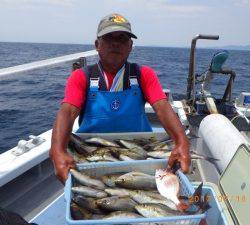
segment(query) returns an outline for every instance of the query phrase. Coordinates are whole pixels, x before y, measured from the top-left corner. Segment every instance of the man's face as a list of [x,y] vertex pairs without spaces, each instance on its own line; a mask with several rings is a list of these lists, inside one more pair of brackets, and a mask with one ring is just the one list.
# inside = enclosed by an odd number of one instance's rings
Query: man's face
[[116,31],[118,32],[113,32],[105,35],[101,37],[96,40],[95,45],[100,57],[101,61],[104,65],[109,66],[119,67],[123,65],[127,59],[132,49],[132,45],[133,43],[129,35],[125,32]]

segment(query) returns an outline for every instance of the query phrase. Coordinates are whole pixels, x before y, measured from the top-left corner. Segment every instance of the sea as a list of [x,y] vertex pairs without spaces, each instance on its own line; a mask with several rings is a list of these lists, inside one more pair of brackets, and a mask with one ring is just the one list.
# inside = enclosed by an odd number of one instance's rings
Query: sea
[[[71,63],[64,63],[66,64],[31,71],[9,76],[9,77],[0,79],[0,154],[16,146],[20,139],[28,140],[29,135],[38,135],[52,128],[55,118],[61,102],[64,96],[64,90],[66,81],[70,74],[72,69]],[[190,48],[146,47],[135,46],[129,58],[129,61],[150,66],[155,70],[161,82],[163,88],[170,89],[175,99],[185,98],[189,65]],[[90,50],[95,47],[91,45],[67,44],[23,43],[14,43],[0,42],[0,69],[49,58]],[[250,92],[250,51],[229,50],[229,57],[224,66],[230,68],[236,72],[236,77],[232,96],[237,97],[241,92],[246,91]],[[208,69],[213,55],[222,49],[200,49],[198,48],[196,52],[196,73],[201,74]],[[222,96],[224,92],[228,78],[228,76],[218,74],[214,78],[211,91],[216,97]],[[88,58],[87,62],[90,64],[95,62],[99,59],[96,56]]]

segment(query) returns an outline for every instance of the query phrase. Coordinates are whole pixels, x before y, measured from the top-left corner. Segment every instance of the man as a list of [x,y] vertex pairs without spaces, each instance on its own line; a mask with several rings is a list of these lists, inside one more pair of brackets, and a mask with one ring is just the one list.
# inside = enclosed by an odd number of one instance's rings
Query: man
[[[74,71],[68,79],[65,91],[65,97],[58,113],[53,129],[50,156],[53,161],[57,177],[64,183],[67,178],[69,169],[75,167],[72,157],[66,152],[66,148],[75,118],[80,115],[79,123],[80,127],[77,132],[129,132],[152,131],[151,127],[146,116],[144,106],[146,100],[151,104],[161,123],[175,143],[175,147],[172,152],[169,162],[169,167],[173,166],[174,162],[180,162],[183,171],[188,172],[190,163],[189,146],[189,142],[185,134],[182,126],[178,118],[167,101],[158,79],[154,71],[149,66],[142,66],[140,67],[136,64],[128,63],[127,59],[132,49],[133,42],[130,38],[138,38],[132,33],[129,21],[119,14],[112,14],[105,17],[100,21],[97,32],[97,39],[94,44],[99,55],[100,61],[96,64],[92,66]],[[98,78],[98,82],[93,78],[94,77]]]

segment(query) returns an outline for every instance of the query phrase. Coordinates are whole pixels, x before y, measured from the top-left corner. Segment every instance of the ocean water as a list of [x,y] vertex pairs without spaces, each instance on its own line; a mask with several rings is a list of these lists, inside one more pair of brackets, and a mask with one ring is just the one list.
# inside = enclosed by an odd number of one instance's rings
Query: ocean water
[[[21,74],[11,76],[0,81],[0,153],[1,153],[17,145],[18,141],[22,139],[28,139],[29,134],[37,135],[51,129],[62,99],[63,99],[65,83],[67,78],[70,74],[72,66],[69,62],[62,65],[44,69],[39,69]],[[170,89],[175,98],[180,98],[185,97],[189,64],[189,55],[190,53],[188,48],[143,47],[135,47],[130,56],[129,61],[151,66],[157,73],[163,87]],[[93,46],[89,45],[55,44],[15,43],[0,43],[0,68],[4,68],[30,62],[79,52],[93,49]],[[230,55],[225,65],[228,68],[232,68],[236,73],[236,79],[234,85],[233,96],[236,97],[241,91],[250,91],[250,51],[245,51],[229,50]],[[197,49],[197,68],[196,72],[199,74],[205,71],[208,67],[213,54],[219,49]],[[213,93],[217,96],[223,95],[225,87],[228,77],[217,75],[214,80],[212,87]],[[93,63],[97,61],[98,57],[90,57],[87,63]]]

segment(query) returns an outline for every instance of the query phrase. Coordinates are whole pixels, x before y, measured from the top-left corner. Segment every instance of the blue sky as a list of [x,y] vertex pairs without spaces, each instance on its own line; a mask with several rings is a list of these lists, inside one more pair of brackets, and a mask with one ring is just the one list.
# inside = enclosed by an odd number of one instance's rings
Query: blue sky
[[69,43],[92,44],[96,36],[96,30],[99,20],[104,16],[112,12],[117,12],[122,14],[130,20],[134,32],[139,37],[135,42],[136,45],[163,46],[179,47],[190,46],[190,41],[192,37],[199,33],[208,34],[220,34],[220,41],[201,41],[199,46],[250,45],[250,0],[211,0],[207,1],[199,0],[138,0],[38,0],[0,0],[0,41],[33,42],[60,43]]

